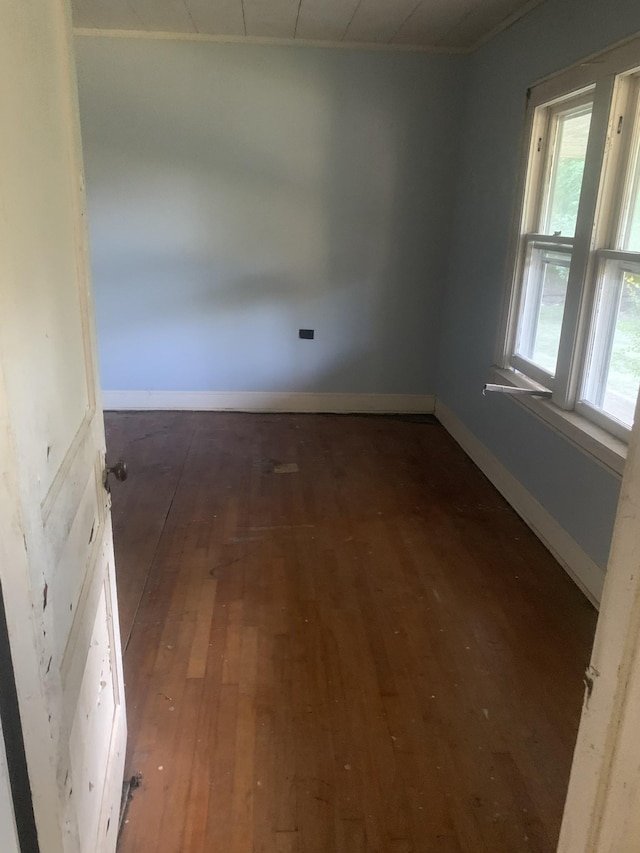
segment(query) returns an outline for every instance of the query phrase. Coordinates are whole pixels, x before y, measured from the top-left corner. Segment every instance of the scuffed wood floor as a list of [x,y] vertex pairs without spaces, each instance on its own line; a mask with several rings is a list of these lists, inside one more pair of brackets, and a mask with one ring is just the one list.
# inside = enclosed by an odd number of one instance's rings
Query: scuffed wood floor
[[[127,774],[142,773],[120,840],[120,853],[428,853],[510,853],[555,850],[596,614],[559,566],[440,426],[401,418],[207,413],[123,413],[106,415],[110,458],[124,457],[129,464],[130,480],[112,489],[129,726]],[[282,463],[296,463],[299,472],[275,473]]]

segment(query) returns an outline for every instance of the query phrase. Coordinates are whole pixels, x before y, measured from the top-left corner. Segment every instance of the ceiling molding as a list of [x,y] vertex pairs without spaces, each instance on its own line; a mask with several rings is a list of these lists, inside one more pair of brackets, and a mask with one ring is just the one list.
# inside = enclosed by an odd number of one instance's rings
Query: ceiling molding
[[76,36],[89,37],[206,42],[242,45],[267,46],[280,46],[337,50],[365,51],[383,53],[414,53],[438,55],[465,55],[471,52],[468,48],[439,47],[415,45],[371,43],[342,41],[336,42],[319,40],[293,39],[207,34],[202,33],[160,32],[145,30],[124,30],[77,27],[73,31]]

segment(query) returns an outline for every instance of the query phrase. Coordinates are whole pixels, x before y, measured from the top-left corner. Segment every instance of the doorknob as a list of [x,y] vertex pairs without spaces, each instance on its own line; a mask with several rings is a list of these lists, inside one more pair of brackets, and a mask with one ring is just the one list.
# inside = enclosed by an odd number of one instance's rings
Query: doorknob
[[119,460],[112,466],[107,465],[104,470],[103,481],[105,488],[109,490],[108,478],[112,474],[120,483],[126,480],[128,476],[128,471],[126,463],[122,460]]

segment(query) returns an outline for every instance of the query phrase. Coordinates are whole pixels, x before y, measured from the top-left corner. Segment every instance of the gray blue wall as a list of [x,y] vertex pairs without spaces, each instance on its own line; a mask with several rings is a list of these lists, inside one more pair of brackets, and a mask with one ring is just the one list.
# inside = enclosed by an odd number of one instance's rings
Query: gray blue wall
[[[103,388],[112,390],[281,391],[434,394],[443,284],[452,208],[452,181],[460,108],[462,61],[457,57],[234,45],[190,41],[79,37],[76,42],[98,332]],[[315,328],[315,341],[298,340],[298,328]]]
[[[549,0],[468,58],[134,39],[77,38],[77,51],[103,387],[114,390],[310,391],[369,393],[435,393],[601,567],[606,565],[620,479],[510,400],[480,395],[494,357],[514,203],[526,90],[535,81],[640,30],[640,4],[635,0]],[[315,342],[298,341],[298,327],[316,328]]]
[[640,30],[640,4],[635,0],[549,0],[470,57],[469,82],[456,189],[455,222],[451,237],[451,258],[444,305],[437,391],[439,400],[446,404],[553,516],[597,564],[605,567],[619,489],[619,479],[512,401],[480,394],[494,358],[509,241],[514,213],[526,89],[536,81]]

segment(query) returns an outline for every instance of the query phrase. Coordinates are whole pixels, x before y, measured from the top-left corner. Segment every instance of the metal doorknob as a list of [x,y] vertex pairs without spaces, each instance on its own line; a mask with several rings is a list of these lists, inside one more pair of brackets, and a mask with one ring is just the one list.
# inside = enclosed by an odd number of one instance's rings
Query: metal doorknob
[[122,460],[118,460],[113,466],[106,466],[104,474],[104,483],[107,488],[108,486],[108,479],[111,474],[120,482],[122,482],[126,480],[128,476],[128,471],[126,463]]

